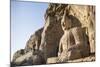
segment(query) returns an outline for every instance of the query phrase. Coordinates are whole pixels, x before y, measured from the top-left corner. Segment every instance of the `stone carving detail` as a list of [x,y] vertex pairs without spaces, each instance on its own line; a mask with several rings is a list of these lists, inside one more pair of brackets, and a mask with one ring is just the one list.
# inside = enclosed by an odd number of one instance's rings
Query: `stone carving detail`
[[70,18],[66,15],[66,11],[65,9],[64,15],[61,21],[61,25],[64,32],[64,34],[61,39],[60,42],[59,46],[59,50],[58,55],[60,61],[61,59],[62,63],[64,61],[76,59],[80,58],[84,56],[89,56],[89,47],[87,43],[88,42],[84,42],[87,40],[84,40],[85,35],[84,37],[83,34],[81,27],[77,26],[76,27],[72,27],[72,23]]

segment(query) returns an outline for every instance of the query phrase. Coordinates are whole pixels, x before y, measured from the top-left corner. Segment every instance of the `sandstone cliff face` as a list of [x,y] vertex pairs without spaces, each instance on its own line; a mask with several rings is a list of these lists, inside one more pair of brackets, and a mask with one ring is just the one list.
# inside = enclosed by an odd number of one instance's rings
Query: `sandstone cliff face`
[[50,57],[57,56],[58,46],[59,48],[59,43],[60,39],[63,34],[63,30],[62,32],[60,21],[57,20],[57,17],[53,16],[49,16],[46,21],[42,34],[41,45],[40,46],[40,50],[44,52],[45,56],[46,57]]
[[[94,6],[84,5],[69,5],[59,4],[61,5],[57,4],[50,4],[49,7],[46,12],[46,15],[50,17],[46,18],[46,23],[44,27],[44,29],[42,33],[42,37],[41,41],[42,40],[40,48],[43,48],[45,53],[46,50],[47,57],[57,56],[55,55],[58,53],[55,53],[57,49],[54,49],[58,47],[57,46],[59,42],[59,39],[60,39],[63,33],[61,29],[60,31],[61,25],[60,27],[61,23],[61,19],[65,9],[66,8],[68,9],[67,13],[69,14],[72,19],[73,24],[71,25],[76,26],[80,26],[81,24],[81,28],[82,26],[84,32],[87,36],[88,38],[87,40],[90,45],[90,50],[93,54],[95,51],[95,8]],[[58,22],[58,26],[57,24]],[[57,44],[56,42],[57,42],[58,42]],[[81,23],[78,23],[79,22]],[[56,30],[58,31],[55,31]]]
[[34,49],[38,50],[41,42],[41,34],[43,30],[43,28],[42,28],[38,30],[32,35],[30,37],[26,44],[25,49],[25,51],[26,53]]
[[[54,3],[50,4],[49,5],[44,16],[45,18],[45,23],[44,27],[38,30],[38,32],[37,30],[35,34],[31,35],[30,39],[27,41],[25,49],[25,54],[29,54],[28,53],[33,51],[34,50],[39,50],[42,55],[40,56],[44,57],[45,61],[44,64],[45,62],[50,63],[56,63],[57,59],[55,58],[52,59],[51,57],[57,57],[58,52],[59,44],[61,38],[64,33],[61,27],[61,20],[64,13],[65,8],[67,8],[67,13],[71,19],[72,23],[73,23],[72,26],[81,26],[83,30],[83,31],[87,37],[86,39],[85,39],[88,44],[90,47],[90,53],[95,53],[95,6],[85,5],[71,5],[65,4],[67,5],[63,4],[52,4]],[[91,61],[93,61],[86,58],[84,60],[84,58],[82,59],[78,59],[81,61],[85,60],[88,61],[88,60]],[[18,55],[16,54],[19,54],[17,51],[15,55],[14,53],[14,57]],[[95,60],[95,56],[93,54],[92,58],[93,56],[93,60]],[[68,62],[72,62],[74,61],[75,63],[75,60],[71,61]],[[18,58],[16,61],[20,62],[19,61]],[[49,59],[49,60],[46,59],[50,58]],[[27,63],[29,61],[28,59]],[[20,65],[22,65],[21,63]],[[77,63],[77,60],[76,61]],[[52,62],[53,61],[55,62]]]
[[88,35],[90,46],[90,50],[92,53],[95,52],[95,6],[88,6],[90,5],[86,6],[82,5],[81,6],[77,5],[70,5],[70,9],[69,14],[70,14],[76,17],[77,18],[78,18],[82,25],[82,29],[83,28],[86,30],[84,32]]

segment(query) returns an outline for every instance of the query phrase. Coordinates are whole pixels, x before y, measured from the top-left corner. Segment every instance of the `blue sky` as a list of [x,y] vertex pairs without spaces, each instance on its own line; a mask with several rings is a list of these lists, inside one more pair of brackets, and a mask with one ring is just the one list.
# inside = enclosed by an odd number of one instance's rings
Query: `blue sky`
[[49,3],[43,3],[29,2],[14,1],[11,1],[11,55],[12,57],[13,53],[20,49],[26,48],[25,47],[26,43],[30,36],[31,35],[37,30],[41,28],[42,26],[43,28],[44,22],[44,15],[46,8],[47,10],[48,4]]

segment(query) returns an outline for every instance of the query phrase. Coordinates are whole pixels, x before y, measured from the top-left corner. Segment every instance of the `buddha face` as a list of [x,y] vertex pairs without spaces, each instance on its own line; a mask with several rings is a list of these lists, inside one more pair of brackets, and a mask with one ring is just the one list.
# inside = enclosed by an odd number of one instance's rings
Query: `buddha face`
[[63,30],[68,30],[71,26],[71,20],[66,17],[65,18],[63,17],[61,21],[61,25]]

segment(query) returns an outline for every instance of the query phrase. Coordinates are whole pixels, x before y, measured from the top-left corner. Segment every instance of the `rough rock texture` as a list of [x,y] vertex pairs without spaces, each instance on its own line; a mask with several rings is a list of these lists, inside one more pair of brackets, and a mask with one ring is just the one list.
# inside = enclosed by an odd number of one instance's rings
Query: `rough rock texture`
[[[26,63],[32,55],[32,52],[29,52],[25,54],[24,55],[17,58],[13,63],[16,65],[25,65]],[[32,61],[32,59],[29,60]],[[33,62],[29,63],[32,64],[32,63]],[[28,66],[28,63],[27,64]]]
[[38,30],[32,35],[30,37],[26,44],[25,51],[28,52],[34,49],[38,50],[41,42],[41,34],[43,30],[43,28],[42,28]]
[[21,56],[17,57],[16,60],[13,61],[13,66],[21,66],[32,65],[36,65],[45,64],[45,61],[42,56],[41,51],[37,51],[39,50],[35,51],[30,51]]
[[[58,57],[59,55],[59,60],[63,61],[68,60],[77,59],[82,57],[83,56],[89,56],[89,49],[90,49],[88,44],[87,41],[86,37],[83,32],[81,26],[80,24],[80,26],[78,25],[74,26],[76,25],[73,25],[72,20],[72,18],[76,19],[78,19],[73,16],[69,16],[67,13],[68,9],[67,8],[64,10],[64,14],[61,21],[61,25],[64,32],[64,33],[60,41],[59,48],[59,50],[58,55],[59,53]],[[75,24],[81,23],[77,21]]]
[[[83,28],[84,32],[87,36],[88,39],[87,40],[90,45],[90,49],[91,47],[90,51],[93,52],[95,52],[95,45],[94,47],[95,43],[94,45],[95,41],[95,31],[94,33],[95,29],[95,8],[94,6],[90,6],[86,5],[87,6],[83,5],[69,5],[59,4],[61,5],[55,4],[50,4],[46,12],[46,21],[43,32],[42,33],[42,39],[40,48],[44,50],[43,51],[46,55],[46,57],[49,57],[56,56],[57,53],[55,53],[57,49],[52,49],[55,48],[56,48],[58,44],[57,43],[56,45],[57,39],[55,43],[55,39],[57,35],[58,42],[60,37],[62,36],[59,36],[63,34],[58,35],[60,34],[57,32],[61,31],[60,32],[63,30],[56,31],[57,33],[54,32],[56,28],[57,29],[60,28],[60,24],[56,27],[57,24],[55,24],[59,22],[57,21],[61,21],[62,16],[64,12],[64,9],[67,8],[68,8],[68,12],[67,10],[68,16],[69,14],[72,19],[73,25],[74,26],[81,25],[76,23],[79,22],[80,22],[82,26],[81,27]],[[53,37],[52,35],[53,33]],[[75,19],[76,18],[78,19]],[[56,36],[55,35],[56,33]],[[49,48],[51,49],[48,49]]]
[[[65,61],[64,63],[73,63],[84,62],[88,62],[95,61],[95,59],[96,59],[94,55],[90,55],[90,56],[78,59]],[[58,57],[50,57],[52,58],[48,58],[46,63],[49,64],[61,63],[60,61],[59,63]]]
[[13,59],[12,61],[14,61],[19,57],[25,54],[25,50],[23,49],[21,49],[17,51],[16,52],[15,54],[14,52]]
[[[90,56],[78,59],[66,61],[67,62],[75,62],[90,61],[94,61],[95,59],[95,6],[85,5],[77,5],[65,4],[67,5],[63,4],[56,4],[50,3],[46,11],[44,16],[45,20],[45,24],[44,27],[38,30],[32,35],[31,36],[29,40],[27,42],[25,47],[24,52],[20,50],[15,53],[13,58],[12,65],[34,65],[34,63],[36,64],[44,64],[45,62],[50,63],[59,63],[57,59],[58,58],[53,58],[52,60],[52,57],[57,57],[59,45],[60,40],[64,33],[64,32],[61,27],[61,20],[64,13],[65,8],[68,10],[66,11],[67,15],[71,18],[72,24],[73,22],[72,26],[76,26],[81,25],[81,29],[82,28],[85,35],[87,36],[85,40],[89,43],[87,44],[90,45],[90,54],[92,53],[93,53],[92,57],[91,54]],[[30,55],[31,52],[32,54],[32,51],[36,51],[37,50],[41,51],[39,52],[35,55]],[[43,61],[39,61],[39,62],[36,60],[41,60],[40,56],[41,56]],[[27,61],[25,61],[26,57],[28,57]],[[31,59],[28,58],[31,57]],[[76,23],[79,22],[81,23]],[[20,58],[22,59],[19,59]],[[34,62],[33,61],[34,59]]]
[[58,18],[54,16],[49,16],[46,21],[42,34],[42,37],[40,46],[40,50],[44,52],[45,56],[45,58],[56,56],[57,56],[57,53],[60,39],[63,33],[63,31],[62,31],[60,22],[56,19]]
[[95,6],[91,6],[87,5],[86,6],[82,5],[78,6],[80,5],[70,5],[70,9],[69,14],[73,15],[74,16],[77,18],[78,18],[82,25],[82,29],[83,27],[85,29],[85,33],[88,35],[90,46],[90,50],[93,54],[95,51]]

